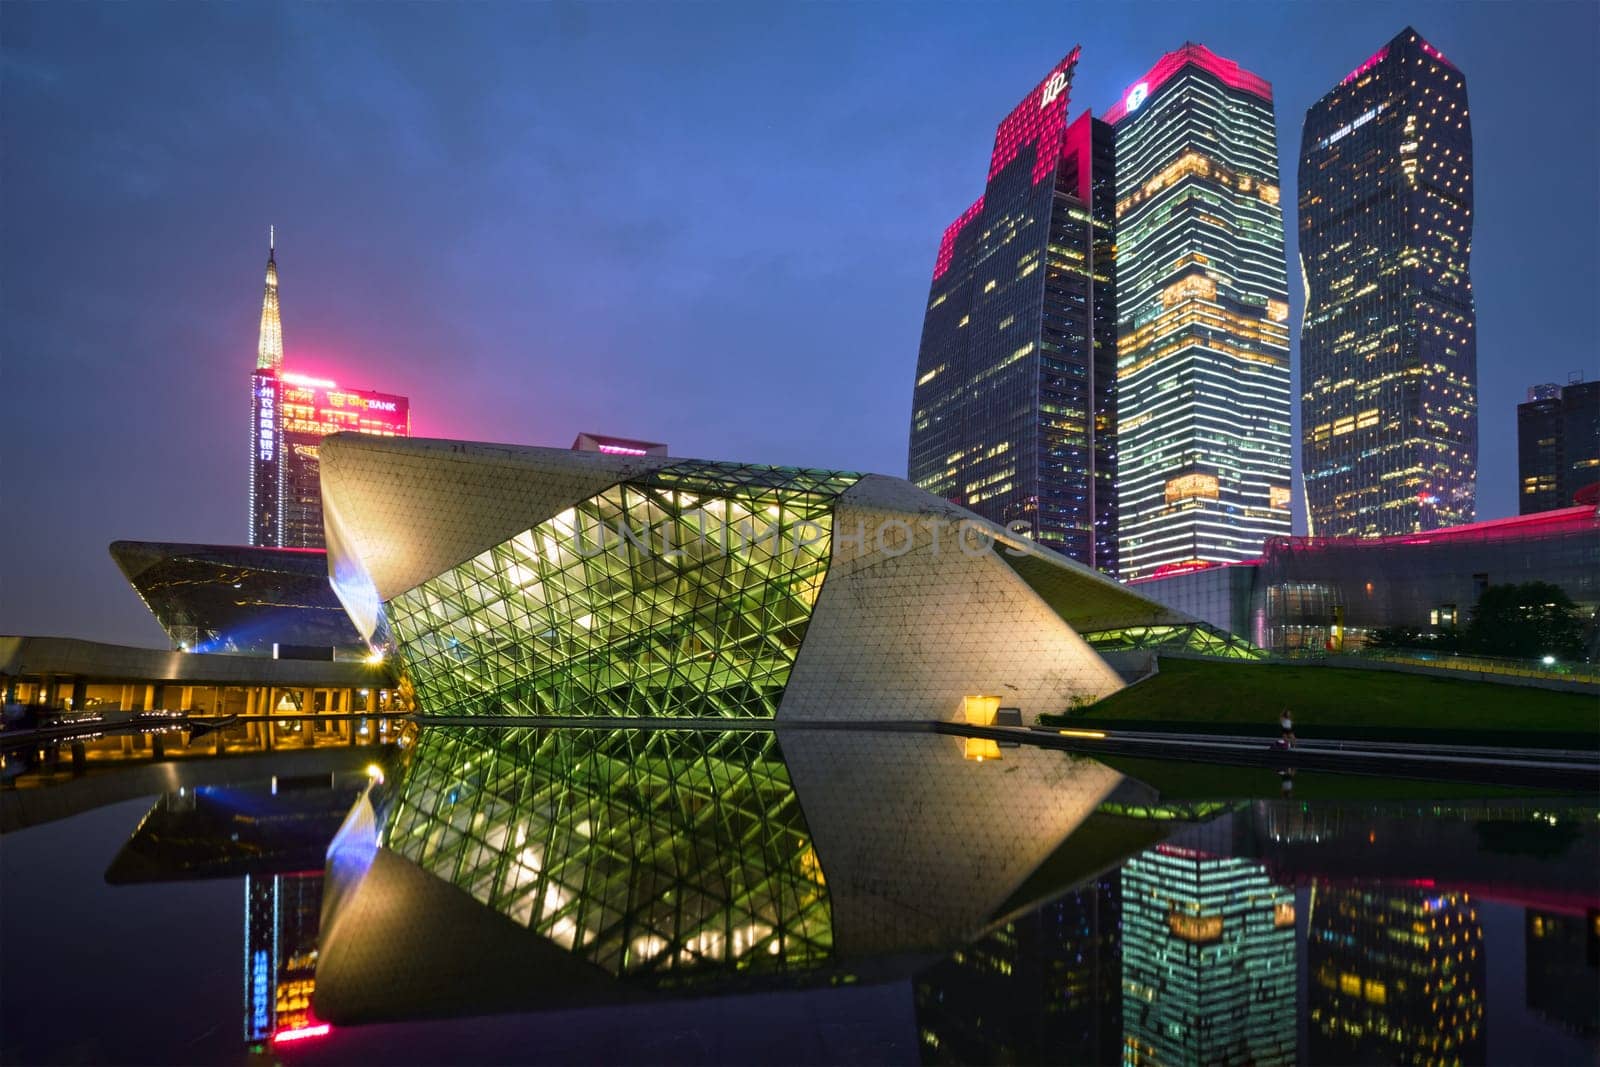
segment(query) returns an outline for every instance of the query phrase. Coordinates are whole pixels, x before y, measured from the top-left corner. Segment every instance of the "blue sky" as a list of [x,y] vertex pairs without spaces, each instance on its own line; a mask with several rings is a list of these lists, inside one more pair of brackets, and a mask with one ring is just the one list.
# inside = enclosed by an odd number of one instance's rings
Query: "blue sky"
[[0,633],[61,633],[159,646],[165,640],[108,559],[114,538],[238,543],[246,538],[247,375],[253,363],[267,225],[277,225],[287,363],[308,373],[411,396],[416,433],[565,446],[580,429],[669,441],[675,454],[903,473],[911,381],[934,253],[942,227],[980,193],[995,124],[1073,44],[1082,44],[1072,109],[1103,111],[1164,52],[1194,39],[1274,82],[1293,264],[1293,164],[1304,108],[1408,23],[1466,72],[1476,151],[1474,282],[1478,299],[1481,426],[1480,516],[1515,512],[1514,406],[1532,382],[1600,375],[1595,316],[1600,8],[1589,4],[1336,4],[746,5],[0,5],[0,542]]

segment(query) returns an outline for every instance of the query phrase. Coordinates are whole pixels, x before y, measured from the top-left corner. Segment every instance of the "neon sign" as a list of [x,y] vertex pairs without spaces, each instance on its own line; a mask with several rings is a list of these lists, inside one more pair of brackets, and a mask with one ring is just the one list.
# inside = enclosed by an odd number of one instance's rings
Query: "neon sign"
[[1065,72],[1058,70],[1049,79],[1041,95],[1040,109],[1047,107],[1052,103],[1065,91],[1068,85],[1068,79]]
[[1126,99],[1126,112],[1135,111],[1148,98],[1148,82],[1139,82],[1129,92]]

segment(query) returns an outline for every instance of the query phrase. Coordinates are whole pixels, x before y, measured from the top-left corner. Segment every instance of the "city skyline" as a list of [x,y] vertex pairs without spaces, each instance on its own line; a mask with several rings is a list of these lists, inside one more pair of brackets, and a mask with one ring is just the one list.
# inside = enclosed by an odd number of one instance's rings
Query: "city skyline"
[[[1554,5],[1537,23],[1488,8],[1445,14],[1419,4],[1317,17],[1250,8],[1140,21],[1131,8],[1089,21],[1040,13],[1026,47],[955,12],[935,27],[860,15],[844,46],[835,21],[794,13],[784,54],[720,58],[734,41],[761,38],[765,27],[721,18],[708,70],[673,68],[644,24],[623,31],[586,11],[523,14],[538,48],[559,37],[581,58],[618,44],[616,59],[559,91],[536,75],[510,97],[441,87],[440,72],[408,63],[430,34],[424,11],[382,25],[342,13],[147,19],[135,38],[199,80],[261,36],[273,45],[221,83],[262,83],[181,107],[160,84],[108,60],[112,41],[135,27],[116,12],[7,11],[8,242],[1,262],[8,378],[4,444],[13,494],[33,507],[8,512],[3,629],[160,643],[118,581],[104,546],[118,537],[238,542],[237,410],[217,383],[235,375],[255,335],[259,229],[273,221],[296,235],[290,361],[317,375],[434,396],[420,434],[560,444],[584,428],[672,442],[679,455],[723,455],[901,473],[916,336],[936,234],[969,186],[995,117],[1016,99],[1015,71],[1039,69],[1080,41],[1086,54],[1073,94],[1098,112],[1158,56],[1192,38],[1274,81],[1285,195],[1303,108],[1409,21],[1470,76],[1479,185],[1473,269],[1480,330],[1481,518],[1516,512],[1515,407],[1529,384],[1593,372],[1593,323],[1576,316],[1515,316],[1536,291],[1550,308],[1578,307],[1595,273],[1586,227],[1554,224],[1593,199],[1593,128],[1592,11]],[[453,21],[451,43],[491,55],[486,82],[520,79],[470,16]],[[458,155],[480,164],[470,195],[494,194],[494,221],[439,198],[461,176]],[[646,132],[625,104],[646,84],[667,118]],[[199,163],[189,149],[225,119],[245,129]],[[66,120],[87,124],[83,149],[57,146],[47,134]],[[127,108],[175,110],[185,122],[141,127]],[[337,75],[313,68],[322,50],[343,47],[354,57]],[[1274,44],[1289,33],[1316,46],[1289,63]],[[637,184],[660,191],[614,215],[613,202]],[[885,194],[908,205],[892,223],[870,217]],[[358,129],[388,106],[423,123],[409,134],[401,118]],[[457,114],[472,119],[433,146],[425,134]],[[1544,135],[1563,150],[1542,156],[1517,150]],[[83,426],[67,428],[52,414],[66,397]],[[844,60],[828,88],[802,75]],[[637,177],[608,177],[636,157],[649,160]],[[1552,75],[1529,85],[1533,57]],[[1545,196],[1514,195],[1531,178]],[[701,160],[686,169],[663,150]]]

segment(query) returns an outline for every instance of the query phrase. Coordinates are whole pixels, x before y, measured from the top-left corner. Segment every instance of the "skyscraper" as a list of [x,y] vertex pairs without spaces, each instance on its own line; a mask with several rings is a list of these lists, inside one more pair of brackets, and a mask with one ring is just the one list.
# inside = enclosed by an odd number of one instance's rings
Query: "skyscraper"
[[1600,482],[1600,381],[1594,382],[1535,386],[1528,391],[1528,400],[1517,407],[1518,445],[1519,514],[1530,514],[1572,506],[1577,492]]
[[257,365],[252,375],[251,468],[249,495],[250,515],[250,545],[275,546],[281,544],[283,517],[280,469],[281,439],[278,410],[278,376],[282,369],[283,351],[277,270],[275,260],[275,231],[269,231],[269,254],[260,322]]
[[1080,50],[1074,49],[1001,121],[996,133],[985,192],[945,230],[937,253],[916,371],[909,448],[909,476],[918,486],[1014,528],[1084,564],[1116,574],[1115,405],[1114,152],[1110,128],[1087,113],[1068,123],[1070,87]]
[[371,391],[342,389],[334,382],[285,370],[274,239],[269,239],[269,255],[260,324],[257,365],[252,375],[250,510],[250,545],[321,549],[324,539],[320,484],[320,441],[325,435],[348,430],[385,436],[409,436],[409,403],[406,397]]
[[1118,333],[1116,414],[1120,560],[1123,577],[1147,576],[1163,568],[1203,562],[1234,562],[1258,557],[1267,538],[1291,533],[1290,392],[1287,278],[1272,91],[1269,83],[1199,45],[1188,44],[1166,55],[1104,115],[1115,130]]
[[1299,165],[1299,246],[1307,296],[1302,332],[1302,463],[1312,533],[1322,536],[1404,534],[1474,521],[1477,442],[1475,315],[1469,272],[1472,225],[1472,146],[1464,77],[1439,51],[1408,27],[1306,111]]

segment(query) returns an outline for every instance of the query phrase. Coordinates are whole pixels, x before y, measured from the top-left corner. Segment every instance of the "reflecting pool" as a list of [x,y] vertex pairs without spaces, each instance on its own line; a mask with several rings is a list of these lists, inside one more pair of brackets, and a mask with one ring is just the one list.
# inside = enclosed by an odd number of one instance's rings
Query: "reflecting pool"
[[0,1059],[5,1062],[280,1063],[619,1062],[1286,1064],[1290,1063],[1592,1063],[1600,1052],[1600,815],[1593,797],[1530,796],[1490,786],[1264,772],[1085,756],[917,730],[471,727],[404,727],[396,744],[181,759],[17,782],[0,794]]

